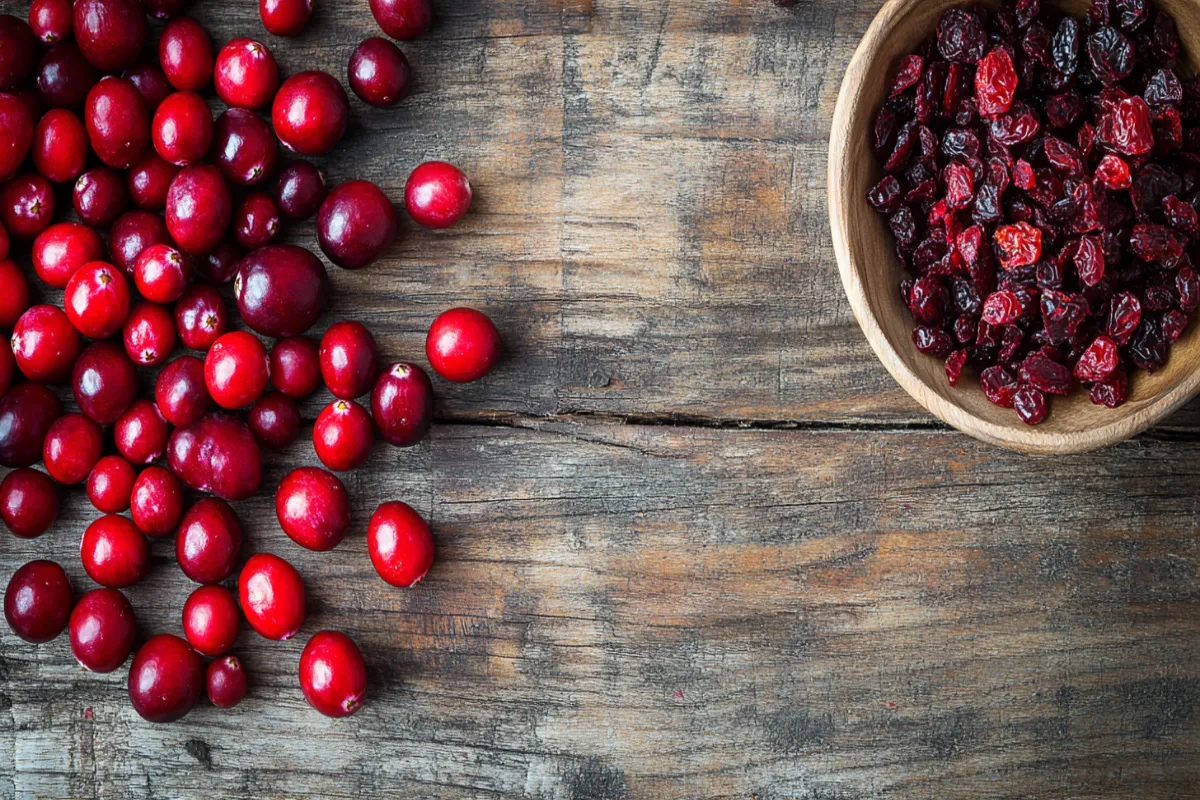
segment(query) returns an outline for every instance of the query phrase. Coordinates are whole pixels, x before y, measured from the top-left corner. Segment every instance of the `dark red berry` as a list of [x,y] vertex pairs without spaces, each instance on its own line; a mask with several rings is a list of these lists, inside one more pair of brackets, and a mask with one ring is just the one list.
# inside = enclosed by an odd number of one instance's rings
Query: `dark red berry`
[[406,588],[414,586],[424,578],[434,561],[435,544],[428,524],[415,510],[403,502],[394,501],[381,504],[370,519],[367,536],[368,550],[373,565],[382,579],[392,586]]
[[166,161],[156,153],[149,153],[129,170],[127,177],[128,190],[135,206],[145,210],[161,210],[165,208],[167,194],[170,186],[179,171],[178,167]]
[[166,220],[167,228],[180,250],[190,255],[202,255],[215,249],[222,241],[232,219],[233,203],[231,191],[220,170],[210,165],[204,164],[184,168],[172,184],[168,193],[166,208]]
[[346,400],[336,400],[324,408],[315,421],[313,436],[315,450],[321,461],[330,469],[337,471],[348,471],[362,466],[369,458],[374,436],[371,415],[359,404]]
[[93,590],[84,595],[76,605],[69,618],[69,632],[72,653],[80,665],[89,671],[101,674],[113,672],[124,664],[132,651],[137,635],[136,615],[127,598],[118,589],[102,588]]
[[204,89],[212,79],[215,61],[212,43],[204,28],[195,20],[185,16],[171,20],[165,27],[159,42],[159,61],[168,80],[178,90],[195,92]]
[[177,336],[176,326],[171,311],[165,307],[144,300],[138,302],[132,309],[124,324],[122,336],[126,352],[135,363],[141,366],[157,366],[165,362],[175,347]]
[[58,518],[60,502],[58,486],[45,474],[26,466],[10,472],[0,484],[0,515],[11,533],[21,539],[34,539],[46,533]]
[[33,381],[56,383],[63,382],[70,376],[72,367],[81,350],[82,345],[78,332],[62,309],[49,305],[36,305],[24,312],[15,325],[11,339],[11,346],[17,366],[25,377]]
[[206,674],[206,692],[213,705],[222,708],[232,708],[239,704],[247,693],[247,681],[246,674],[239,659],[234,656],[224,656],[209,664]]
[[332,325],[322,338],[320,348],[320,367],[323,380],[333,395],[338,398],[348,400],[362,396],[370,391],[379,372],[378,353],[374,337],[362,323],[355,321],[344,321]]
[[241,614],[238,608],[236,599],[232,592],[221,586],[209,585],[198,588],[188,597],[183,609],[183,630],[188,641],[202,656],[215,657],[226,653],[235,645],[239,631]]
[[252,329],[266,336],[279,337],[295,336],[308,330],[317,320],[328,302],[330,284],[324,265],[310,251],[291,245],[265,247],[250,253],[242,262],[234,287],[241,316]]
[[234,230],[237,242],[250,251],[267,246],[276,239],[280,232],[280,214],[273,200],[267,194],[259,192],[248,195],[242,202],[235,213],[234,220]]
[[155,111],[151,125],[152,140],[157,154],[171,164],[182,167],[197,163],[208,153],[214,138],[214,125],[211,112],[206,102],[196,93],[189,91],[181,91],[168,96]]
[[286,37],[294,36],[301,32],[307,24],[313,11],[313,0],[259,0],[260,16],[264,26],[269,32],[277,36]]
[[124,214],[114,223],[109,236],[109,248],[111,261],[130,280],[134,279],[137,260],[145,250],[156,245],[172,245],[171,238],[162,216],[148,211],[135,210]]
[[142,96],[151,115],[165,99],[175,91],[162,70],[157,64],[147,62],[133,66],[122,73],[122,77],[134,85]]
[[379,378],[372,393],[372,416],[375,424],[384,440],[395,446],[408,447],[417,444],[424,438],[432,424],[433,410],[433,391],[431,382],[425,372],[414,364],[398,363],[390,366]]
[[272,349],[270,366],[272,386],[284,394],[297,399],[304,399],[317,390],[322,381],[318,346],[306,337],[293,337],[277,341]]
[[195,503],[186,513],[181,522],[176,540],[176,556],[181,569],[189,579],[202,584],[217,584],[232,574],[240,557],[242,542],[242,526],[235,512],[225,501],[215,498],[206,498]]
[[28,107],[15,96],[7,94],[0,94],[0,180],[4,180],[16,172],[29,152],[34,138],[35,128],[35,121]]
[[342,541],[349,530],[351,519],[350,498],[342,482],[330,472],[314,468],[299,468],[289,473],[280,484],[275,497],[275,508],[282,529],[295,542],[305,548],[316,551],[330,551]]
[[217,57],[215,67],[215,83],[217,93],[228,107],[254,110],[269,106],[279,86],[280,78],[275,58],[266,46],[252,39],[242,38],[231,41],[222,48]]
[[75,37],[83,53],[94,66],[103,72],[114,73],[132,65],[141,53],[147,37],[148,24],[142,4],[137,0],[76,0],[73,11],[73,28]]
[[100,261],[87,263],[73,274],[64,291],[64,303],[66,314],[69,320],[82,335],[93,339],[105,339],[120,331],[130,311],[131,299],[127,282],[119,270],[113,265]]
[[205,386],[204,365],[201,360],[192,356],[184,356],[168,364],[159,375],[155,388],[155,401],[164,417],[169,423],[178,427],[187,427],[201,419],[210,407],[211,399]]
[[117,172],[107,167],[98,167],[85,172],[75,183],[73,191],[73,205],[81,221],[90,226],[97,228],[107,228],[115,223],[128,207],[129,199],[125,182]]
[[122,457],[109,455],[100,459],[92,470],[88,477],[87,488],[88,497],[96,509],[107,514],[116,514],[129,509],[133,483],[137,476],[132,465]]
[[92,148],[105,164],[116,169],[126,169],[138,162],[149,149],[151,138],[150,113],[142,95],[131,82],[109,75],[101,80],[88,92],[84,119]]
[[65,108],[82,111],[88,93],[100,77],[95,68],[84,56],[75,42],[69,41],[56,44],[48,48],[38,64],[36,81],[38,95],[43,104],[51,108]]
[[295,401],[287,395],[277,392],[268,392],[260,397],[251,408],[248,420],[249,426],[256,439],[264,445],[278,449],[286,447],[296,440],[300,433],[301,421],[300,413]]
[[243,567],[239,580],[239,597],[242,610],[251,626],[261,635],[268,639],[277,640],[291,639],[300,629],[306,616],[306,594],[302,578],[292,565],[283,559],[271,554],[261,553],[251,557]]
[[398,232],[398,223],[395,210],[389,198],[374,183],[359,180],[341,184],[328,194],[319,211],[317,226],[319,243],[323,252],[334,263],[346,269],[356,269],[366,266],[385,254],[395,240]]
[[281,171],[273,186],[273,196],[281,212],[285,217],[294,221],[307,220],[317,213],[328,194],[323,173],[308,161],[298,160],[290,163]]
[[56,183],[73,182],[84,171],[89,151],[89,141],[83,122],[71,111],[64,109],[52,109],[45,114],[36,127],[32,149],[32,156],[35,167],[40,174]]
[[383,31],[391,38],[402,40],[416,39],[428,31],[432,23],[432,0],[370,0],[371,11]]
[[349,116],[349,101],[340,83],[326,72],[308,71],[296,74],[286,80],[275,97],[272,108],[272,123],[280,141],[289,149],[303,155],[321,155],[331,152],[341,140],[347,128]]
[[29,466],[37,462],[42,456],[43,443],[51,425],[62,413],[61,404],[53,392],[40,383],[28,382],[14,386],[0,398],[0,466],[12,468]]
[[481,312],[467,308],[456,308],[443,313],[435,320],[428,333],[426,344],[426,355],[435,372],[448,380],[459,382],[468,382],[480,379],[491,371],[500,356],[500,342],[499,333],[489,318]]
[[277,159],[278,147],[274,132],[267,123],[251,111],[235,108],[225,111],[216,121],[212,152],[214,161],[228,180],[236,185],[249,186],[264,183],[274,172]]
[[367,692],[367,673],[361,654],[352,639],[341,632],[323,631],[314,635],[303,650],[300,661],[300,683],[306,699],[312,707],[325,716],[336,718],[351,716],[362,707]]
[[349,64],[349,85],[359,98],[370,105],[378,107],[393,107],[410,93],[412,82],[412,72],[408,61],[402,52],[391,42],[380,37],[371,37],[359,44],[352,55]]
[[220,285],[231,282],[235,277],[242,260],[244,252],[233,237],[227,237],[216,249],[206,255],[195,260],[194,265],[198,278],[213,285]]
[[101,456],[104,444],[102,431],[96,423],[81,414],[71,413],[61,417],[51,425],[43,445],[43,459],[47,473],[60,484],[67,485],[83,483]]
[[166,420],[153,402],[141,398],[134,402],[115,424],[113,434],[116,447],[120,454],[134,464],[144,465],[152,463],[164,454],[169,434],[169,428]]
[[417,223],[428,228],[438,229],[450,227],[465,215],[471,203],[473,195],[469,181],[464,173],[453,165],[445,162],[433,161],[418,166],[411,174],[406,185],[405,198],[408,211]]
[[150,553],[147,539],[128,518],[110,513],[94,521],[84,532],[81,545],[81,558],[85,571],[96,583],[109,588],[124,588],[140,582],[146,575],[149,567]]
[[257,492],[262,483],[262,462],[260,449],[248,427],[237,419],[219,414],[204,416],[197,422],[174,431],[168,443],[168,457],[171,470],[189,487],[234,502],[247,499]]
[[189,287],[175,305],[174,318],[179,337],[185,347],[195,350],[206,351],[226,332],[228,324],[227,313],[224,302],[219,292],[211,286],[198,284]]
[[172,722],[182,718],[195,706],[204,688],[205,666],[201,656],[184,640],[171,634],[159,634],[148,641],[137,651],[130,669],[128,683],[132,705],[140,716],[150,722],[159,723]]
[[41,175],[27,174],[12,179],[0,187],[0,223],[14,239],[31,240],[47,229],[53,220],[55,212],[55,200],[53,185]]
[[103,425],[115,423],[135,399],[137,388],[136,368],[124,351],[123,347],[111,341],[97,341],[88,346],[79,357],[74,366],[72,377],[74,396],[82,412],[96,422]]
[[60,565],[52,561],[38,560],[27,563],[17,570],[7,585],[4,598],[5,617],[11,630],[23,640],[37,645],[55,639],[66,627],[72,610],[73,595],[69,579]]

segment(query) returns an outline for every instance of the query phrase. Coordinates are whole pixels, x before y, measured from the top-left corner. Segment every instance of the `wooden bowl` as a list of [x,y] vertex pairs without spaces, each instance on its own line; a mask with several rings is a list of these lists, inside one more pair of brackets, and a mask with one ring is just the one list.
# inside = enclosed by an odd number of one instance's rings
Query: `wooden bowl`
[[[946,7],[971,5],[970,0],[888,0],[866,33],[845,74],[833,120],[829,157],[829,205],[833,240],[843,284],[856,318],[880,360],[902,387],[934,415],[963,432],[987,442],[1029,453],[1073,453],[1099,448],[1130,438],[1170,415],[1200,391],[1200,323],[1194,322],[1171,350],[1167,365],[1156,373],[1132,372],[1129,402],[1114,410],[1091,404],[1086,391],[1076,390],[1071,396],[1052,398],[1050,416],[1038,426],[1025,426],[1013,411],[989,404],[973,371],[967,370],[957,388],[948,385],[942,360],[918,353],[910,337],[914,322],[899,296],[898,285],[903,276],[884,219],[867,204],[866,195],[883,174],[868,140],[875,113],[885,100],[891,71],[898,59],[910,53],[932,32]],[[1195,0],[1157,0],[1157,7],[1175,16],[1183,46],[1183,68],[1190,74],[1195,70],[1194,53],[1200,53],[1200,4]],[[1053,4],[1080,18],[1091,0],[1063,0]]]

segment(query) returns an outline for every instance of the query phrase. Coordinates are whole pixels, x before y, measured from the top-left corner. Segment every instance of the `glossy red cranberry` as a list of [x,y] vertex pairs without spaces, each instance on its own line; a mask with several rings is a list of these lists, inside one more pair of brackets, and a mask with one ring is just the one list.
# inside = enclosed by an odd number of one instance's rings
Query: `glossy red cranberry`
[[55,209],[55,198],[52,184],[43,176],[31,173],[13,178],[0,188],[0,222],[14,239],[32,240],[49,226],[53,220]]
[[74,42],[68,41],[51,46],[42,57],[37,68],[37,93],[43,104],[51,108],[64,108],[80,110],[84,107],[87,95],[100,77],[94,67],[87,60]]
[[73,205],[81,221],[95,228],[107,228],[113,225],[128,207],[129,200],[125,182],[116,170],[106,167],[98,167],[85,172],[75,183],[73,193]]
[[244,255],[244,251],[233,237],[227,237],[215,250],[208,254],[195,260],[194,265],[197,277],[213,285],[220,285],[231,282],[235,277]]
[[275,131],[281,142],[292,151],[305,155],[321,155],[331,152],[341,140],[347,128],[349,117],[349,101],[340,83],[326,72],[308,71],[296,74],[286,80],[275,97],[272,108],[272,120]]
[[75,363],[72,378],[74,395],[77,403],[85,415],[102,425],[115,423],[135,399],[137,388],[136,368],[124,351],[123,347],[111,341],[97,341],[86,347]]
[[435,161],[420,165],[411,173],[406,186],[405,196],[407,209],[417,223],[427,228],[438,229],[450,227],[465,215],[472,201],[472,189],[466,175],[456,167],[448,163]]
[[372,394],[372,414],[375,424],[384,440],[395,446],[406,447],[419,443],[426,435],[432,423],[433,409],[433,391],[431,382],[425,372],[415,365],[398,362],[389,367],[377,381]]
[[124,213],[113,225],[109,235],[109,249],[111,261],[128,279],[133,279],[138,258],[147,249],[156,245],[171,245],[171,237],[161,216],[152,212],[137,210]]
[[167,536],[174,532],[183,515],[183,490],[177,478],[165,468],[150,465],[140,473],[135,481],[131,496],[131,515],[136,526],[148,536],[155,537]]
[[51,425],[43,445],[43,461],[50,476],[60,484],[71,485],[83,483],[101,456],[103,449],[103,435],[100,426],[80,413],[70,413],[61,417]]
[[79,664],[90,672],[102,674],[113,672],[125,663],[133,649],[137,632],[136,616],[129,600],[117,589],[101,588],[89,592],[82,597],[70,615],[69,632],[72,652]]
[[211,286],[198,284],[190,286],[175,306],[175,324],[183,344],[190,349],[202,351],[208,350],[226,331],[228,322],[226,309],[220,293]]
[[239,597],[242,609],[249,623],[260,635],[273,640],[286,640],[294,636],[302,627],[306,614],[306,594],[302,578],[292,565],[283,559],[271,554],[261,553],[251,557],[242,569],[239,580]]
[[145,157],[131,168],[127,175],[129,194],[138,208],[146,210],[162,210],[165,206],[167,193],[180,168],[162,159],[157,153],[148,153]]
[[131,298],[127,282],[117,267],[101,261],[87,263],[73,274],[64,291],[64,302],[66,314],[71,323],[84,336],[94,339],[105,339],[120,331],[129,314]]
[[168,80],[178,90],[195,92],[204,89],[212,79],[215,61],[212,42],[203,27],[196,20],[186,17],[171,20],[165,27],[159,43],[159,61]]
[[62,407],[55,394],[42,384],[30,382],[13,386],[0,400],[0,467],[25,467],[36,463],[41,456],[44,439],[51,425],[62,413]]
[[286,245],[265,247],[250,253],[243,261],[234,284],[234,291],[242,318],[253,330],[270,337],[287,337],[303,333],[315,323],[326,306],[330,290],[330,283],[324,265],[307,249]]
[[156,244],[148,247],[139,254],[134,267],[134,279],[137,289],[148,301],[162,304],[170,303],[180,298],[188,286],[191,276],[191,259],[167,244]]
[[276,341],[271,353],[271,381],[274,388],[291,397],[301,399],[308,397],[320,386],[321,380],[319,352],[316,344],[306,337],[293,337]]
[[374,435],[371,416],[363,407],[352,401],[336,400],[324,408],[315,422],[313,434],[315,451],[322,462],[330,469],[337,471],[348,471],[362,466],[370,456]]
[[151,140],[150,113],[142,95],[131,82],[110,75],[100,80],[88,93],[85,109],[85,123],[92,148],[104,164],[117,169],[127,169],[141,159],[149,149]]
[[29,25],[37,39],[48,45],[71,38],[73,25],[72,0],[33,0],[29,12]]
[[97,510],[107,514],[116,514],[129,509],[133,483],[137,476],[132,465],[120,456],[111,455],[102,457],[93,468],[87,479],[87,493],[90,501]]
[[236,211],[234,218],[234,230],[237,242],[250,251],[267,246],[276,239],[280,232],[280,214],[273,200],[266,193],[253,193],[246,197]]
[[94,521],[84,532],[81,545],[81,558],[85,571],[96,583],[109,588],[124,588],[140,582],[148,571],[150,559],[149,545],[145,537],[130,519],[120,515],[108,514]]
[[5,179],[16,172],[30,150],[35,135],[35,122],[29,108],[15,96],[7,94],[0,94],[0,181]]
[[26,82],[33,72],[37,51],[37,41],[34,32],[26,22],[12,15],[0,15],[0,91],[6,91],[17,88]]
[[279,86],[280,78],[276,60],[268,48],[260,42],[246,38],[240,38],[231,41],[222,48],[217,57],[214,76],[217,93],[228,107],[255,110],[269,106]]
[[146,62],[127,69],[122,73],[122,77],[134,85],[140,92],[146,104],[148,112],[152,114],[165,99],[175,91],[162,70],[157,64]]
[[187,715],[198,701],[204,688],[205,666],[202,657],[184,640],[171,634],[160,634],[150,639],[137,651],[129,672],[128,685],[132,705],[141,717],[152,723],[167,723],[176,721]]
[[275,508],[281,526],[286,534],[299,545],[313,551],[328,551],[336,547],[349,531],[351,516],[350,498],[342,482],[331,473],[321,469],[305,467],[293,470],[282,480],[275,497]]
[[142,300],[137,302],[132,309],[123,327],[122,337],[126,352],[135,363],[141,366],[157,366],[165,362],[176,345],[177,334],[172,312],[166,307]]
[[335,397],[348,400],[362,396],[370,391],[379,372],[378,353],[375,339],[368,329],[358,321],[342,321],[331,326],[322,338],[319,352],[321,375],[326,385]]
[[[0,327],[12,328],[20,317],[30,306],[30,291],[28,281],[20,267],[13,260],[0,260]],[[5,370],[0,366],[0,387],[6,391],[11,381],[6,383],[2,378]],[[12,359],[12,353],[10,348],[7,358],[7,366],[10,373],[15,364]],[[0,346],[0,351],[7,349]]]
[[157,19],[163,20],[175,18],[182,13],[191,0],[143,0],[147,14]]
[[256,439],[261,443],[272,448],[281,449],[288,446],[298,438],[301,425],[301,416],[295,400],[284,394],[277,392],[268,392],[260,397],[251,408],[248,420],[249,426]]
[[383,31],[393,39],[408,40],[418,38],[428,31],[432,23],[432,7],[431,0],[370,0],[370,5],[373,15]]
[[10,472],[0,484],[0,516],[12,534],[23,539],[34,539],[44,534],[58,518],[60,501],[58,487],[46,474],[28,467],[22,467]]
[[73,596],[69,579],[60,565],[52,561],[38,560],[26,564],[16,571],[7,586],[4,598],[5,616],[9,626],[17,636],[30,643],[39,644],[51,641],[65,629],[72,609]]
[[206,102],[196,93],[189,91],[181,91],[168,96],[156,110],[151,123],[151,134],[155,150],[166,162],[182,167],[197,163],[207,155],[214,138],[214,126],[211,112]]
[[141,465],[150,464],[165,452],[169,434],[169,426],[156,405],[148,400],[138,398],[115,423],[113,434],[116,447],[119,453],[131,463]]
[[278,147],[274,133],[266,122],[251,111],[234,108],[226,111],[217,119],[212,152],[214,161],[228,180],[237,185],[248,186],[260,184],[267,180],[274,171],[277,159]]
[[168,364],[159,375],[155,389],[155,399],[160,411],[170,424],[180,427],[187,427],[200,420],[209,409],[211,402],[205,383],[203,361],[192,356],[183,356]]
[[220,337],[209,350],[205,360],[205,380],[210,396],[224,409],[237,409],[249,405],[263,393],[269,381],[269,356],[261,341],[249,333],[235,330]]
[[317,213],[327,195],[325,179],[319,169],[307,161],[299,160],[290,163],[281,171],[273,186],[273,196],[283,216],[293,221],[307,220]]
[[322,250],[332,262],[346,269],[357,269],[370,264],[385,253],[395,240],[398,230],[398,220],[390,199],[375,185],[367,181],[351,181],[340,185],[331,191],[319,210],[317,226],[318,238]]
[[76,40],[85,56],[99,70],[110,73],[118,72],[132,65],[140,54],[146,41],[148,26],[145,13],[139,0],[75,0],[73,26]]
[[229,186],[218,168],[203,164],[183,169],[172,184],[168,194],[166,209],[167,228],[181,250],[191,255],[202,255],[213,250],[221,243],[229,226],[233,210],[233,200]]
[[313,708],[325,716],[337,718],[350,716],[362,707],[367,692],[367,671],[357,645],[345,634],[333,631],[321,631],[311,638],[301,654],[299,678],[305,697]]
[[73,274],[87,263],[102,260],[106,254],[104,243],[99,234],[92,227],[72,222],[62,222],[50,226],[38,236],[34,242],[32,256],[35,272],[42,281],[55,288],[65,288]]
[[188,597],[183,610],[183,627],[187,640],[202,656],[215,657],[228,652],[236,642],[239,631],[241,615],[234,594],[222,586],[209,585],[198,588]]
[[176,540],[176,556],[181,569],[189,579],[202,584],[217,584],[232,574],[240,557],[242,542],[242,526],[235,512],[223,499],[205,498],[194,504],[183,517]]
[[79,335],[63,311],[55,306],[45,305],[36,305],[27,310],[17,321],[11,340],[12,349],[18,369],[30,380],[53,383],[63,382],[69,377],[73,365],[81,350],[81,343]]
[[171,469],[191,489],[210,493],[233,502],[247,499],[257,492],[262,482],[261,451],[249,428],[238,419],[214,413],[187,427],[175,429],[168,444],[168,458]]
[[435,544],[428,524],[415,510],[403,502],[394,501],[382,504],[372,516],[368,528],[368,550],[372,563],[380,577],[390,585],[403,588],[414,586],[424,578],[434,561]]
[[455,382],[468,382],[480,379],[491,371],[499,357],[501,347],[499,333],[489,318],[481,312],[467,308],[456,308],[445,312],[436,319],[429,331],[426,343],[426,354],[433,369],[442,377]]
[[355,50],[349,62],[349,85],[359,98],[370,105],[378,107],[392,107],[405,98],[411,90],[412,78],[411,68],[404,54],[391,42],[380,37],[371,37],[362,42]]
[[84,171],[89,151],[89,143],[86,130],[81,120],[71,111],[64,109],[52,109],[44,115],[36,127],[32,149],[32,156],[35,167],[40,174],[53,182],[62,183],[74,181]]
[[308,23],[313,10],[313,0],[259,0],[260,15],[264,26],[269,32],[277,36],[286,37],[294,36],[300,33]]
[[232,708],[239,704],[244,698],[247,692],[247,681],[246,674],[239,659],[234,656],[224,656],[209,664],[206,674],[206,692],[213,705],[220,708]]

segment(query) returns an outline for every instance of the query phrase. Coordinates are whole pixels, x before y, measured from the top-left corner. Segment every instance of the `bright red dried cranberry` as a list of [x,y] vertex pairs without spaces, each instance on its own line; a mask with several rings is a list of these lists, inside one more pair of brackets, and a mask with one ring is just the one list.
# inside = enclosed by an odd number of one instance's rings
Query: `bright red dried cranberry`
[[1092,403],[1110,408],[1116,408],[1124,404],[1128,398],[1128,378],[1123,370],[1118,369],[1105,382],[1094,384],[1089,393],[1090,399]]
[[987,399],[995,405],[1011,408],[1014,402],[1014,397],[1019,385],[1014,377],[1006,370],[999,366],[992,366],[983,370],[981,374],[981,386]]
[[982,315],[983,320],[991,325],[1006,325],[1016,321],[1024,314],[1020,299],[1016,294],[1010,291],[997,291],[989,296],[984,305]]
[[1008,269],[1035,264],[1042,255],[1042,232],[1025,221],[1014,224],[998,227],[994,237],[999,256],[1005,268]]
[[1044,392],[1029,386],[1025,386],[1018,389],[1013,396],[1013,407],[1020,419],[1028,425],[1036,425],[1044,421],[1048,413],[1048,405]]
[[1119,366],[1119,358],[1118,345],[1112,338],[1103,335],[1096,338],[1084,352],[1076,364],[1074,371],[1075,377],[1084,382],[1101,382],[1107,379]]
[[994,47],[978,64],[975,77],[976,103],[978,111],[981,115],[990,116],[1006,113],[1010,110],[1018,83],[1018,79],[1010,53],[1005,47]]
[[21,467],[10,472],[0,484],[0,516],[11,533],[18,538],[33,539],[45,534],[58,518],[60,504],[58,488],[50,477],[43,473],[28,467]]

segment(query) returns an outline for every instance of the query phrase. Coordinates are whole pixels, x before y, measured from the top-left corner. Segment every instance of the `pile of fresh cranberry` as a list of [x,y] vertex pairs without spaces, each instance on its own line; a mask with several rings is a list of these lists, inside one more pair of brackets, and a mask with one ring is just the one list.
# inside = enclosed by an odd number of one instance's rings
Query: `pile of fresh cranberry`
[[935,36],[895,67],[888,99],[874,120],[873,145],[886,174],[869,193],[869,202],[887,218],[900,261],[912,276],[901,283],[901,294],[916,323],[912,338],[920,352],[945,359],[949,384],[956,385],[965,367],[977,369],[985,396],[1033,426],[1047,418],[1049,398],[1085,385],[1093,403],[1115,408],[1128,400],[1131,369],[1158,370],[1200,306],[1200,279],[1190,258],[1200,237],[1196,205],[1200,191],[1200,77],[1184,78],[1178,70],[1180,42],[1174,19],[1145,0],[1096,0],[1082,20],[1062,15],[1037,0],[1004,0],[996,10],[951,8],[942,15]]
[[[299,633],[306,614],[305,585],[296,569],[280,556],[259,552],[243,564],[237,583],[240,600],[224,585],[241,563],[243,528],[229,502],[251,498],[262,486],[261,447],[284,448],[302,432],[297,402],[325,385],[335,398],[318,416],[313,433],[314,451],[329,471],[354,470],[366,462],[376,433],[397,448],[416,445],[432,425],[433,389],[426,372],[412,363],[381,364],[373,335],[359,321],[336,322],[317,343],[304,336],[325,310],[332,284],[323,262],[305,248],[275,244],[284,224],[316,217],[320,248],[331,262],[344,269],[363,269],[388,251],[398,233],[398,216],[385,192],[367,181],[349,181],[327,192],[322,173],[307,160],[277,163],[277,142],[302,157],[332,152],[346,131],[351,106],[339,80],[323,72],[301,72],[282,81],[270,49],[251,39],[235,39],[216,52],[202,25],[181,14],[184,0],[33,0],[28,22],[0,15],[0,325],[12,331],[11,348],[0,348],[0,465],[12,469],[0,484],[0,516],[15,536],[32,539],[46,533],[58,516],[60,487],[83,484],[99,513],[83,534],[80,555],[86,572],[99,586],[74,603],[68,576],[57,563],[35,560],[15,572],[4,595],[5,616],[14,633],[32,643],[48,642],[69,627],[72,652],[89,671],[110,672],[125,663],[137,638],[134,610],[120,590],[144,579],[150,566],[148,538],[174,535],[181,572],[200,585],[183,608],[184,639],[165,633],[146,640],[134,656],[128,683],[133,706],[148,721],[172,721],[186,715],[204,690],[218,707],[237,705],[246,692],[247,678],[232,650],[242,614],[263,637],[282,641]],[[351,501],[342,480],[326,469],[300,468],[285,476],[275,494],[279,525],[299,545],[319,552],[335,548],[351,528]],[[300,657],[300,682],[307,700],[324,715],[345,716],[360,708],[366,692],[366,670],[356,643],[340,632],[314,634]],[[370,561],[387,584],[408,588],[423,579],[435,556],[429,525],[407,504],[388,501],[371,516],[367,534]],[[459,308],[437,317],[428,334],[426,355],[435,372],[451,381],[474,381],[489,372],[500,354],[498,330],[482,312]],[[444,229],[463,217],[473,197],[464,173],[447,163],[430,162],[413,170],[404,196],[408,212],[422,226]],[[366,104],[392,107],[410,92],[410,66],[395,44],[377,36],[361,43],[349,60],[349,85]],[[382,30],[398,40],[418,37],[431,26],[430,0],[370,0]],[[309,22],[312,0],[260,0],[262,22],[275,36],[295,35]],[[34,304],[26,273],[9,257],[10,240],[30,248],[32,267],[45,286],[64,291],[61,305]],[[56,222],[56,186],[70,183],[76,220]],[[155,60],[143,61],[149,15],[165,20]],[[251,332],[232,329],[220,286],[230,282],[240,317]],[[67,414],[50,384],[69,384],[80,411]],[[152,397],[138,398],[139,368],[158,370]],[[200,93],[211,85],[227,108],[216,120]],[[202,353],[169,360],[177,344]],[[188,507],[188,492],[208,494]],[[115,453],[106,453],[109,426]],[[356,400],[370,394],[370,411]]]

